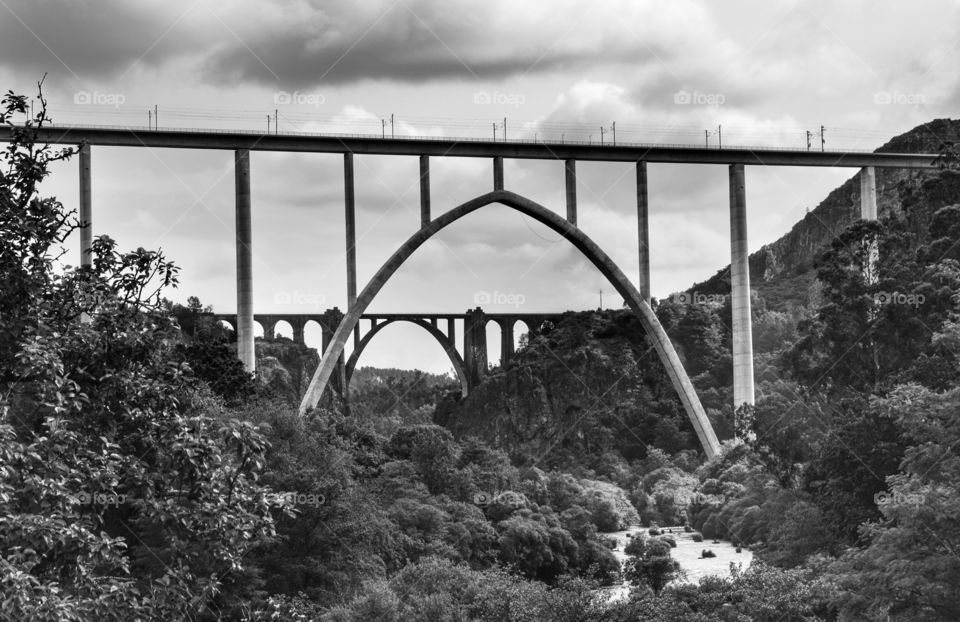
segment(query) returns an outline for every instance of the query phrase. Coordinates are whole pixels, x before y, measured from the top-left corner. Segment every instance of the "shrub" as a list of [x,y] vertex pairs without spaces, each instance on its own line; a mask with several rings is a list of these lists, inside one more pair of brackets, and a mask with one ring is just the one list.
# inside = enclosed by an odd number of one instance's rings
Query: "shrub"
[[693,543],[694,542],[698,542],[698,543],[703,541],[703,537],[700,533],[694,532],[692,536]]
[[672,548],[676,548],[677,544],[676,540],[673,536],[667,535],[663,535],[658,538],[659,540],[667,543]]
[[649,534],[652,536],[658,536],[661,534],[661,530],[656,527],[651,527],[649,530]]
[[716,555],[712,550],[708,549],[703,549],[701,555],[701,559],[711,558],[715,558],[717,556]]

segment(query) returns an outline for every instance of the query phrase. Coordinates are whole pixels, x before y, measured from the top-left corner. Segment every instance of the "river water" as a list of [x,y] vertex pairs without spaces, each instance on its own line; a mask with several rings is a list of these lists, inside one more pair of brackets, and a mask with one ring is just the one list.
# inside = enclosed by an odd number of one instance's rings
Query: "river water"
[[[718,576],[726,578],[730,576],[730,563],[739,564],[744,570],[749,567],[753,557],[752,553],[744,547],[739,554],[729,541],[720,541],[715,544],[712,540],[706,539],[702,542],[693,542],[692,533],[685,533],[682,527],[665,527],[662,532],[673,536],[677,542],[677,548],[671,548],[671,557],[680,563],[681,568],[686,574],[674,583],[684,582],[698,583],[701,578],[707,576]],[[623,552],[631,534],[640,532],[649,537],[647,529],[639,526],[633,526],[625,530],[602,535],[615,539],[618,546],[612,551],[623,566],[628,556]],[[619,600],[627,597],[631,587],[625,580],[622,585],[607,588],[611,600]],[[717,557],[701,559],[700,555],[705,548],[715,553]]]

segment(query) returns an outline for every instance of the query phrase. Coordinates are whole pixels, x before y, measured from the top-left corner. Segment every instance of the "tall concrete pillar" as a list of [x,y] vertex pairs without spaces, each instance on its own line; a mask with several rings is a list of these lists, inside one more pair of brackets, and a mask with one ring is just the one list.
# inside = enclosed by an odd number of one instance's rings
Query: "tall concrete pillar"
[[256,372],[253,321],[252,228],[250,182],[250,155],[248,149],[237,149],[235,153],[236,245],[237,317],[238,357],[247,372]]
[[305,322],[301,321],[302,322],[291,321],[293,332],[293,338],[294,342],[305,346]]
[[650,272],[649,241],[648,187],[647,182],[647,169],[646,162],[641,161],[636,163],[636,181],[638,228],[639,276],[639,291],[643,300],[649,304],[651,299]]
[[353,153],[344,153],[345,215],[347,279],[348,309],[354,306],[357,295],[356,256],[355,190]]
[[500,322],[501,334],[501,367],[504,371],[511,365],[514,353],[514,330],[515,320],[507,319]]
[[80,201],[79,218],[81,227],[80,232],[80,249],[81,257],[80,266],[90,266],[92,262],[90,251],[92,244],[92,198],[91,175],[91,153],[89,144],[83,143],[79,150],[79,195]]
[[861,202],[861,218],[865,220],[877,220],[877,207],[876,188],[875,171],[874,167],[865,167],[861,169],[860,176]]
[[577,202],[576,179],[576,161],[568,158],[565,163],[566,206],[567,221],[574,225],[577,225]]
[[501,156],[495,156],[493,159],[494,190],[504,190],[503,156]]
[[729,169],[731,239],[731,276],[732,332],[734,395],[734,407],[738,408],[745,403],[754,405],[754,385],[749,263],[744,168],[742,164],[731,164]]
[[456,345],[456,330],[455,319],[449,318],[447,321],[447,337],[451,345],[455,347]]
[[269,317],[262,317],[261,321],[264,331],[264,335],[263,339],[266,341],[274,341],[276,337],[275,331],[277,320]]
[[431,220],[430,172],[429,167],[429,156],[425,155],[421,155],[419,159],[420,169],[420,195],[421,217],[421,227],[425,227]]
[[[861,207],[861,220],[876,221],[878,217],[877,210],[875,167],[863,167],[860,173]],[[878,240],[874,238],[869,243],[867,264],[864,269],[864,279],[867,284],[874,284],[878,281],[877,266],[879,255]]]

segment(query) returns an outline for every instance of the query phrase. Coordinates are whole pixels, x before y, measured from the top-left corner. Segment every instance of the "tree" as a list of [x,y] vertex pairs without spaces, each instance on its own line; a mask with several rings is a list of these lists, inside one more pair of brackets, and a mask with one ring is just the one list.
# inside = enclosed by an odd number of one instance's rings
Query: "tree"
[[679,576],[681,572],[679,563],[671,558],[670,548],[669,544],[661,540],[651,540],[647,541],[634,537],[624,551],[630,556],[626,564],[625,575],[634,586],[647,586],[656,594],[660,594],[666,585]]
[[250,424],[223,418],[208,389],[171,356],[177,329],[162,308],[160,291],[176,283],[177,268],[159,253],[142,249],[122,254],[107,236],[94,241],[92,266],[58,271],[54,266],[61,253],[55,249],[78,225],[58,200],[39,197],[38,186],[47,175],[49,163],[72,154],[36,144],[37,130],[49,121],[41,91],[39,113],[22,127],[12,125],[13,116],[27,112],[26,98],[9,92],[3,99],[0,121],[12,128],[12,140],[4,153],[0,187],[0,354],[0,572],[4,596],[0,604],[0,619],[46,620],[198,619],[210,615],[243,566],[243,556],[255,543],[274,534],[268,491],[257,482],[266,445],[261,433]]
[[956,580],[960,573],[960,559],[957,555],[960,531],[956,517],[960,511],[960,458],[955,451],[960,439],[960,426],[956,414],[960,408],[960,389],[939,394],[915,385],[899,387],[887,398],[878,401],[878,408],[894,418],[904,427],[911,446],[906,451],[898,474],[888,477],[889,490],[877,494],[876,501],[884,520],[864,525],[864,535],[869,538],[869,546],[851,551],[832,567],[832,578],[840,584],[841,592],[836,601],[851,618],[899,621],[943,621],[960,619],[960,589]]

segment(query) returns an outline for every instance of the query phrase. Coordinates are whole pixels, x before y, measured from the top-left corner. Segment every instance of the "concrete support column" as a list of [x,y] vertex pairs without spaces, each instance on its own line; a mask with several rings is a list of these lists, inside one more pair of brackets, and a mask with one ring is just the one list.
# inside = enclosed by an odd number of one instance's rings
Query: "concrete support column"
[[266,341],[271,341],[275,340],[275,336],[276,321],[271,318],[263,318],[262,320],[264,332],[264,337],[262,338]]
[[83,143],[79,150],[79,195],[80,201],[79,218],[81,227],[80,232],[80,249],[81,257],[80,266],[91,266],[92,258],[90,251],[92,244],[92,198],[91,175],[91,152],[89,144]]
[[348,310],[355,305],[357,294],[356,257],[355,188],[353,154],[349,152],[344,154],[345,214],[347,280]]
[[495,156],[493,159],[494,190],[504,190],[503,156],[501,156]]
[[293,341],[299,344],[305,345],[305,324],[302,322],[292,322],[293,336]]
[[500,323],[501,333],[501,368],[505,370],[511,365],[514,353],[514,328],[515,322],[509,319]]
[[742,164],[731,164],[729,169],[731,239],[731,269],[732,335],[734,390],[734,407],[738,408],[745,403],[754,405],[754,385],[749,263],[745,193],[744,168]]
[[865,167],[861,169],[860,176],[861,202],[861,218],[865,220],[877,220],[877,207],[876,188],[875,171],[874,167]]
[[247,372],[256,372],[253,322],[252,229],[250,182],[250,154],[248,149],[237,149],[235,153],[236,248],[237,312],[237,331],[238,357]]
[[565,162],[566,205],[567,221],[574,225],[577,225],[577,201],[576,178],[576,161],[568,158]]
[[[863,167],[860,174],[861,208],[861,220],[876,221],[878,217],[877,210],[875,167]],[[868,284],[874,284],[878,281],[877,265],[879,258],[878,240],[874,237],[869,243],[867,264],[864,269],[864,281]]]
[[421,217],[421,227],[425,227],[431,220],[431,206],[430,181],[429,156],[421,155],[419,159],[420,167],[420,195]]
[[451,318],[447,320],[447,337],[451,345],[455,347],[456,345],[456,330],[455,319]]
[[649,305],[651,298],[650,273],[649,240],[648,186],[647,181],[647,169],[646,162],[641,161],[636,163],[636,182],[638,226],[639,276],[639,285],[638,289],[644,301]]

